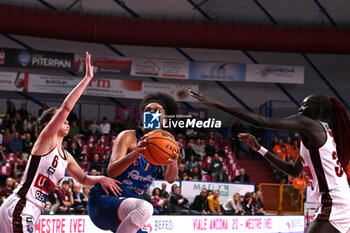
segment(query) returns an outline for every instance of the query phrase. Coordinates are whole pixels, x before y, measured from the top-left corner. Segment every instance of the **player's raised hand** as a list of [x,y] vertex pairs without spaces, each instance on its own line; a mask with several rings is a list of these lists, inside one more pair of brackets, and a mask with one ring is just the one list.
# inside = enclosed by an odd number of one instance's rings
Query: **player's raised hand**
[[210,98],[204,96],[200,93],[193,92],[192,90],[188,90],[189,93],[192,97],[196,99],[202,104],[209,107],[214,107],[217,105],[217,101],[216,103],[215,101],[210,99]]
[[100,182],[101,185],[103,189],[106,193],[108,196],[110,191],[116,196],[121,195],[122,189],[117,185],[122,183],[112,178],[108,177],[102,176]]
[[94,78],[93,77],[93,66],[91,64],[91,54],[89,54],[86,50],[86,62],[85,60],[86,68],[86,74],[85,76],[90,79]]
[[240,133],[238,136],[239,140],[247,143],[253,150],[257,151],[259,150],[261,146],[258,142],[256,138],[252,135],[247,133]]

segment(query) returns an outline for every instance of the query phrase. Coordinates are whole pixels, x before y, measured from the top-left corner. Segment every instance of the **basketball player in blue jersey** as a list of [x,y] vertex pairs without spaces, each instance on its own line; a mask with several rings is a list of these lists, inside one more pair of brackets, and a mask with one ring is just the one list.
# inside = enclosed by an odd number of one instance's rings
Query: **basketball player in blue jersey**
[[[301,138],[300,154],[293,164],[288,163],[259,145],[257,141],[252,135],[244,134],[239,135],[240,140],[248,143],[251,148],[257,151],[261,154],[272,164],[283,172],[293,177],[298,177],[304,169],[307,172],[313,184],[314,190],[312,194],[316,198],[317,209],[313,220],[308,227],[306,233],[319,233],[323,232],[332,233],[350,233],[350,190],[345,171],[347,165],[350,157],[350,121],[344,108],[337,98],[320,95],[311,95],[305,98],[297,114],[284,118],[273,117],[273,118],[261,116],[245,110],[236,110],[208,98],[192,91],[189,91],[190,95],[197,99],[203,104],[209,107],[214,107],[226,112],[256,127],[293,131],[297,131]],[[329,120],[331,124],[329,127],[326,122]]]
[[[147,201],[140,199],[140,195],[145,192],[156,178],[160,170],[161,166],[151,164],[142,156],[145,149],[146,142],[143,136],[153,130],[150,129],[139,129],[137,130],[125,130],[118,135],[113,144],[112,153],[106,171],[109,177],[112,177],[121,182],[122,195],[118,196],[108,196],[101,187],[100,185],[95,185],[91,190],[89,195],[88,208],[89,216],[96,226],[104,230],[110,230],[117,233],[130,233],[143,232],[140,230],[149,219],[153,213],[153,206]],[[162,93],[148,94],[143,100],[140,105],[141,112],[161,112],[161,121],[162,123],[165,115],[176,115],[179,111],[179,107],[177,103],[171,96]],[[177,159],[178,155],[174,151],[175,159],[170,160],[165,166],[164,175],[166,180],[170,183],[174,182],[178,173]]]

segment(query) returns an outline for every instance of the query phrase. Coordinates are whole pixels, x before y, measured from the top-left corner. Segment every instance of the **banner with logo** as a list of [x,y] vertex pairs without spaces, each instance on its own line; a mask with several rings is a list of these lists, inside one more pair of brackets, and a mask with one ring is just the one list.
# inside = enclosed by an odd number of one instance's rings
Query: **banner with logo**
[[[84,94],[94,96],[102,96],[120,98],[141,99],[146,95],[150,93],[159,92],[170,94],[172,96],[178,101],[195,101],[194,99],[189,97],[187,90],[191,89],[197,92],[199,88],[198,85],[192,84],[178,84],[155,82],[151,82],[131,80],[126,80],[93,78],[85,89]],[[28,83],[28,92],[47,93],[67,94],[83,79],[78,77],[54,76],[35,74],[29,74]]]
[[210,233],[225,232],[250,232],[254,233],[267,232],[271,233],[274,232],[304,232],[304,216],[152,216],[148,223],[144,226],[143,230],[150,233],[164,233],[172,232],[176,233],[193,232],[206,232]]
[[81,80],[81,78],[73,77],[68,77],[54,76],[35,74],[29,74],[28,85],[28,92],[45,93],[46,93],[69,94],[74,88]]
[[187,195],[185,195],[187,199],[191,202],[194,200],[195,196],[200,194],[200,192],[204,187],[208,190],[219,190],[220,192],[220,203],[222,204],[228,199],[232,197],[235,193],[239,193],[243,195],[247,192],[254,192],[256,187],[252,184],[246,184],[226,183],[212,182],[190,181],[182,181],[181,184],[181,193]]
[[[140,81],[125,80],[109,79],[95,79],[94,77],[86,88],[83,94],[87,95],[98,96],[104,96],[120,98],[131,98],[142,99],[142,82]],[[49,93],[67,94],[83,79],[78,77],[54,76],[30,74],[29,78],[28,87],[28,92]]]
[[179,84],[168,83],[158,82],[154,82],[144,81],[143,80],[142,85],[143,94],[146,95],[150,93],[159,92],[166,93],[172,96],[178,101],[185,101],[187,102],[192,101],[196,101],[194,98],[190,97],[188,93],[188,89],[190,89],[196,92],[200,91],[199,90],[199,86],[195,84],[183,84],[185,83]]
[[[291,233],[298,232],[304,232],[304,216],[161,216],[152,216],[142,229],[144,232],[151,233],[170,233],[205,232],[209,233],[226,232],[243,232],[262,233],[267,232],[271,233],[278,232],[287,232]],[[39,233],[46,233],[50,232],[59,233],[104,233],[111,232],[102,230],[96,227],[90,219],[88,215],[41,215],[36,226],[28,229],[28,232]]]
[[28,74],[24,73],[16,73],[4,72],[0,72],[0,90],[9,91],[21,91],[26,90],[28,81]]
[[[95,73],[105,73],[116,74],[129,75],[131,70],[131,58],[123,57],[97,57],[93,56],[91,62]],[[74,59],[75,67],[75,71],[78,73],[85,73],[85,56],[74,55]]]
[[246,82],[258,82],[279,83],[283,83],[304,84],[304,66],[275,65],[257,64],[247,64],[246,77]]
[[169,60],[149,59],[133,58],[132,61],[131,71],[131,75],[136,76],[152,77],[167,78],[184,79],[188,79],[189,69],[189,62],[185,61]]
[[241,81],[245,81],[246,64],[221,63],[198,62],[190,62],[190,73],[189,78],[192,79],[206,81],[232,81],[236,82]]
[[120,98],[124,98],[139,99],[143,98],[142,93],[142,81],[125,80],[109,79],[95,79],[94,77],[90,83],[86,89],[85,88],[84,94],[89,95],[98,96],[102,96]]
[[49,70],[64,70],[69,71],[73,70],[74,64],[74,54],[70,53],[64,53],[43,51],[31,50],[16,49],[0,48],[0,66],[15,67],[29,68]]

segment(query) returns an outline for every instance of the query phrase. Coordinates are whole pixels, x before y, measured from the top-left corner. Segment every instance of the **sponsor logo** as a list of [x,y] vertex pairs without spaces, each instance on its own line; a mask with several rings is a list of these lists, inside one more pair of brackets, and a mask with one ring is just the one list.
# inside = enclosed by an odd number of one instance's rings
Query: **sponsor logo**
[[47,193],[49,193],[53,191],[55,189],[56,185],[47,177],[41,174],[39,174],[34,184],[34,187],[38,188],[43,191]]
[[[216,118],[209,118],[205,120],[194,118],[193,119],[191,115],[183,115],[179,114],[175,115],[167,115],[164,117],[162,127],[166,129],[167,128],[221,128],[222,124],[223,123],[219,120],[214,119]],[[144,112],[144,116],[143,119],[144,125],[142,126],[146,129],[160,129],[161,127],[161,116],[160,112],[156,111],[158,112]]]
[[132,171],[128,173],[128,177],[126,178],[130,178],[134,180],[140,181],[153,182],[155,178],[150,175],[148,175],[145,177],[140,175],[139,173],[140,172],[136,170],[132,170]]
[[111,85],[110,80],[102,79],[95,79],[95,78],[91,80],[88,86],[90,87],[101,88],[111,88]]
[[222,122],[219,120],[214,119],[216,118],[210,118],[204,121],[204,120],[197,119],[193,118],[193,119],[188,118],[184,120],[178,120],[168,119],[167,123],[164,119],[163,129],[164,128],[221,128]]
[[22,66],[25,66],[29,64],[31,60],[31,54],[29,52],[25,51],[21,52],[18,56],[18,60]]
[[48,195],[47,195],[42,192],[38,190],[37,190],[35,194],[35,199],[36,199],[44,203],[46,203],[47,199],[48,199]]
[[32,65],[35,66],[43,67],[56,68],[66,68],[68,69],[72,67],[72,62],[68,60],[64,59],[54,58],[48,58],[41,54],[35,54],[37,55],[33,55],[32,61]]
[[34,231],[34,227],[32,226],[27,226],[27,232],[29,233],[33,233]]
[[171,231],[173,228],[173,221],[171,220],[155,220],[154,227],[154,231],[158,231],[162,230],[162,231],[166,230]]
[[49,175],[53,175],[55,173],[55,169],[54,168],[50,166],[47,171],[47,172]]
[[232,81],[244,80],[242,80],[242,75],[241,73],[243,69],[244,68],[239,66],[241,65],[235,64],[231,64],[225,63],[217,64],[217,63],[205,68],[203,67],[198,69],[203,69],[207,70],[207,68],[209,68],[208,72],[203,70],[203,72],[199,71],[199,70],[193,75],[198,77],[194,79],[209,80]]
[[302,229],[304,224],[303,219],[297,219],[295,220],[291,220],[291,226],[292,230],[294,228],[300,228]]
[[141,230],[148,233],[151,233],[153,229],[151,225],[152,224],[147,223],[149,224],[145,224]]
[[29,224],[34,225],[34,222],[32,217],[26,217],[26,223]]
[[218,184],[194,184],[193,189],[195,191],[199,191],[203,189],[204,188],[208,190],[219,190],[220,192],[220,196],[229,196],[229,187],[228,185]]
[[269,78],[269,75],[275,75],[277,74],[286,76],[291,75],[295,72],[294,68],[280,67],[264,67],[257,72],[261,78],[266,79],[264,78]]
[[160,129],[161,127],[161,114],[158,110],[157,112],[144,112],[143,118],[144,126],[143,124],[144,129]]
[[160,74],[161,68],[161,67],[154,62],[149,60],[148,60],[141,64],[136,64],[135,71],[136,69],[136,74],[150,75],[154,75],[158,76]]

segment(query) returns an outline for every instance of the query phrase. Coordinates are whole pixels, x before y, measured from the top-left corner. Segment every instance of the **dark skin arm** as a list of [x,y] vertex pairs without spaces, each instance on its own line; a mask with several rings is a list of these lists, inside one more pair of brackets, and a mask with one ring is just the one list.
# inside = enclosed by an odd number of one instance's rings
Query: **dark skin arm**
[[[249,111],[242,109],[237,110],[204,96],[201,94],[189,90],[189,94],[196,99],[205,106],[217,108],[245,122],[258,128],[264,128],[280,130],[293,131],[299,132],[299,133],[302,138],[303,142],[306,142],[308,146],[317,148],[324,144],[326,139],[326,135],[322,126],[319,121],[303,115],[293,115],[289,117],[284,118],[272,117],[265,117]],[[304,105],[301,107],[305,107]]]
[[[283,172],[295,178],[299,176],[303,171],[303,166],[301,162],[301,158],[299,155],[294,163],[294,164],[289,163],[281,159],[277,156],[271,152],[267,152],[264,157],[265,158],[278,169]],[[240,133],[238,137],[239,137],[240,141],[246,142],[253,150],[257,151],[259,150],[261,146],[253,135],[244,133]]]

